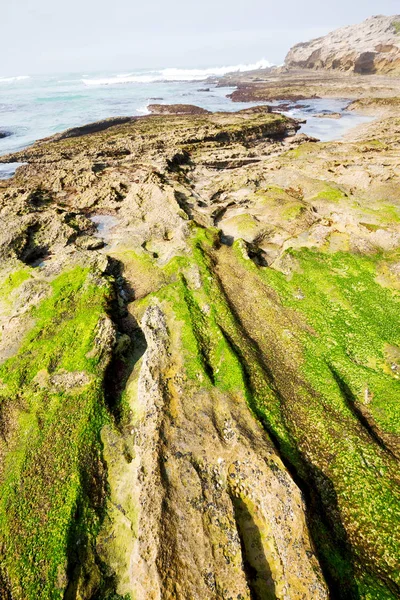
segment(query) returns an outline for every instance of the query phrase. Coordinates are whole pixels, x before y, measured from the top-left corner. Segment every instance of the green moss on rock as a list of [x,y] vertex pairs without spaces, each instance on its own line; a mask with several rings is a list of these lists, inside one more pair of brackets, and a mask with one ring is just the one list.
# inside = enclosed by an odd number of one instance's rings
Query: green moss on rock
[[[102,481],[94,479],[101,463],[100,429],[108,417],[103,400],[102,380],[103,376],[102,355],[93,351],[96,335],[109,304],[110,289],[106,281],[99,286],[88,270],[76,268],[57,277],[52,284],[52,295],[32,311],[36,324],[26,337],[17,355],[11,358],[0,367],[2,418],[13,422],[7,441],[7,455],[0,474],[0,533],[3,566],[10,582],[13,599],[54,599],[64,597],[67,575],[71,575],[74,561],[84,560],[88,540],[95,535],[101,516]],[[101,580],[98,568],[93,564],[86,585],[95,590]]]

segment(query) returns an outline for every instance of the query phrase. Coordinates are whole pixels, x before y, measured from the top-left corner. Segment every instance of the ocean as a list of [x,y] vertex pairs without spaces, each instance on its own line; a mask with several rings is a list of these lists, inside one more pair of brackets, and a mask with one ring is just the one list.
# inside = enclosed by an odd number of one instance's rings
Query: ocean
[[[233,72],[264,68],[271,65],[265,59],[251,65],[240,65],[202,69],[180,69],[170,68],[157,71],[139,70],[123,73],[78,73],[38,76],[18,75],[14,77],[0,77],[0,132],[10,134],[0,139],[0,155],[20,150],[39,139],[73,127],[115,116],[143,115],[148,113],[147,106],[152,103],[174,104],[179,103],[198,105],[211,111],[235,111],[257,104],[253,103],[233,103],[227,96],[234,88],[221,87],[207,81],[207,77],[216,77]],[[301,130],[324,141],[338,138],[350,128],[369,119],[350,113],[337,120],[313,118],[313,113],[328,112],[344,112],[349,100],[312,100],[299,102],[285,114],[308,120]],[[15,169],[13,165],[1,165],[0,177],[10,177]]]

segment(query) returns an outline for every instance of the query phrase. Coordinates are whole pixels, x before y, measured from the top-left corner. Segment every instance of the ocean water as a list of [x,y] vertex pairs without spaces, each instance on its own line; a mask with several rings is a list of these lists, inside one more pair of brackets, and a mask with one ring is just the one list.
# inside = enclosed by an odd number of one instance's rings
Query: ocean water
[[[0,77],[0,132],[9,132],[8,136],[0,139],[0,156],[29,146],[36,140],[70,128],[114,116],[144,115],[148,113],[147,106],[151,103],[181,103],[197,105],[212,111],[235,111],[257,104],[253,103],[233,103],[227,96],[234,88],[220,87],[205,80],[211,76],[220,76],[226,73],[262,68],[270,65],[264,60],[252,65],[240,65],[202,69],[166,69],[159,71],[148,71],[142,70],[129,73],[78,73],[60,75]],[[349,101],[343,100],[317,100],[303,101],[287,111],[290,116],[307,119],[307,124],[301,130],[323,140],[338,138],[350,128],[369,119],[350,113],[338,120],[313,118],[313,113],[322,111],[343,112]],[[0,166],[0,177],[10,177],[15,170],[14,164]]]

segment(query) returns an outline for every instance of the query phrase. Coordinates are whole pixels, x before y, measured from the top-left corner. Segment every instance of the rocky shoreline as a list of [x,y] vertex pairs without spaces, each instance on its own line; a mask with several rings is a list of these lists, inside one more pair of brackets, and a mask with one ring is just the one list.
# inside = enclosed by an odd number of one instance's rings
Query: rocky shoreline
[[380,76],[340,75],[310,71],[234,75],[238,87],[232,99],[285,102],[318,97],[349,98],[348,110],[365,111],[376,119],[339,140],[323,142],[299,133],[299,122],[262,105],[232,113],[213,113],[188,105],[153,105],[151,116],[114,118],[69,130],[0,159],[0,163],[24,163],[10,180],[0,180],[0,433],[0,600],[212,600],[397,599],[400,594],[400,422],[399,417],[400,339],[400,129],[398,80]]
[[228,96],[235,102],[250,102],[257,101],[264,102],[280,100],[293,102],[315,98],[345,98],[351,100],[366,98],[385,98],[389,100],[400,96],[400,85],[398,77],[389,77],[385,75],[373,75],[365,76],[354,74],[340,74],[322,71],[298,70],[282,71],[278,69],[272,73],[249,73],[237,74],[221,78],[217,84],[222,87],[231,86],[238,88]]
[[[0,161],[26,161],[11,180],[0,182],[3,226],[0,241],[2,284],[1,393],[2,425],[0,482],[3,498],[0,508],[3,597],[24,598],[91,598],[96,594],[143,598],[295,598],[396,597],[398,592],[398,478],[399,434],[395,411],[400,357],[398,323],[400,220],[399,190],[400,126],[396,117],[379,122],[358,141],[318,143],[295,134],[299,124],[262,106],[236,113],[166,114],[94,125],[48,139]],[[91,219],[97,214],[114,217],[101,240]]]

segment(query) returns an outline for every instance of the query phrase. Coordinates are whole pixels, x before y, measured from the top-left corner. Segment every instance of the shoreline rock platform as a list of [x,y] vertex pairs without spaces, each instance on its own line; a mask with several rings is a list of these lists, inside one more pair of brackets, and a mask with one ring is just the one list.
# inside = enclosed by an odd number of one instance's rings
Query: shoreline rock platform
[[155,108],[150,116],[106,120],[52,136],[12,155],[0,157],[0,163],[23,162],[12,178],[0,181],[0,595],[3,600],[95,600],[225,600],[394,599],[400,596],[400,431],[399,408],[400,360],[400,130],[398,81],[384,76],[333,75],[309,70],[265,75],[265,82],[255,82],[243,74],[237,93],[264,102],[312,96],[349,98],[349,110],[365,110],[377,119],[336,141],[322,142],[298,133],[299,123],[262,105],[234,113],[208,113],[191,106]]

